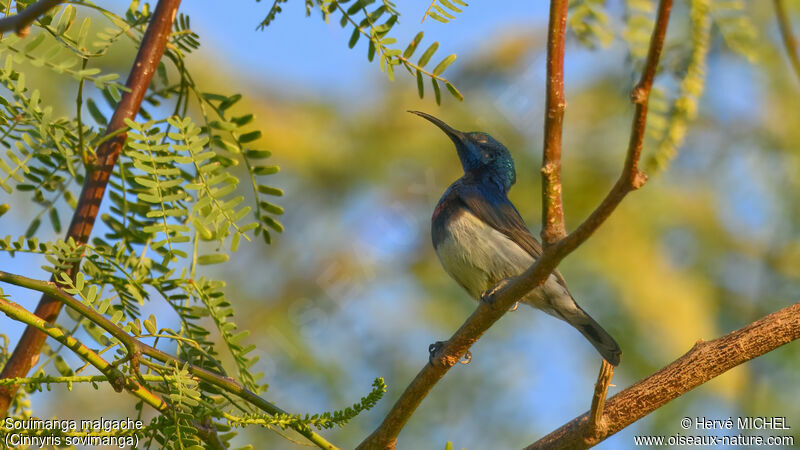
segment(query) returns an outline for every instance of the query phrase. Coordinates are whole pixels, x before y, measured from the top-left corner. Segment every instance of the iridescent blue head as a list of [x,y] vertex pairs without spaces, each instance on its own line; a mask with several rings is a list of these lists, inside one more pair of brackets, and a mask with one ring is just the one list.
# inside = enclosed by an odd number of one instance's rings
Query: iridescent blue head
[[509,190],[516,180],[514,162],[509,152],[505,146],[486,133],[482,132],[463,132],[456,130],[437,118],[426,113],[415,111],[408,111],[426,119],[433,123],[449,136],[454,143],[460,160],[465,173],[472,173],[479,176],[487,176],[498,183],[505,191]]

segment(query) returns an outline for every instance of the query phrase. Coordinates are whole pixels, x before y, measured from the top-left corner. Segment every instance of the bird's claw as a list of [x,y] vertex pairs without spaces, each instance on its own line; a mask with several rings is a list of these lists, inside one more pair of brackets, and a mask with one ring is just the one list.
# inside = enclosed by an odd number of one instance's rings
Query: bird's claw
[[[438,341],[434,343],[429,345],[429,362],[432,366],[436,366],[436,359],[439,353],[444,346],[446,342]],[[465,365],[470,363],[472,356],[471,352],[468,349],[463,356],[458,362]],[[445,365],[451,366],[455,363],[450,359],[450,363]]]
[[[509,279],[501,279],[496,285],[489,289],[488,289],[481,294],[481,300],[491,305],[494,300],[494,296],[506,286],[510,281]],[[512,310],[516,309],[515,306]]]
[[435,365],[434,363],[434,359],[438,353],[444,346],[445,343],[442,341],[438,341],[434,343],[429,345],[429,362],[431,365]]
[[509,309],[509,311],[516,311],[518,309],[519,305],[519,301],[516,301]]

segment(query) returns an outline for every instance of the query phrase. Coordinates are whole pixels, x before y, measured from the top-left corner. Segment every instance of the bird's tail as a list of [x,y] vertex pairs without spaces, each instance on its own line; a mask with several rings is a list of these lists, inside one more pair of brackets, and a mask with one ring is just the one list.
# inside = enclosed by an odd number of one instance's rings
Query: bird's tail
[[606,361],[616,367],[619,363],[622,352],[619,346],[612,336],[601,327],[597,322],[575,303],[576,310],[570,311],[570,314],[563,314],[562,318],[584,335]]

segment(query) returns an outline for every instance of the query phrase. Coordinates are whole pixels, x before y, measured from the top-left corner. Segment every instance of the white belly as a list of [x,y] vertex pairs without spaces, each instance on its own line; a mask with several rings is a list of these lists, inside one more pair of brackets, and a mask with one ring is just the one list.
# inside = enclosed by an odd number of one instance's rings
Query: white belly
[[[518,275],[524,271],[534,263],[534,258],[505,235],[489,226],[468,212],[462,212],[449,220],[442,240],[436,248],[437,255],[448,274],[462,285],[474,299],[479,299],[484,291],[493,287],[501,280]],[[551,275],[543,287],[537,288],[525,297],[522,301],[552,314],[553,302],[557,304],[560,310],[565,307],[571,309],[574,302],[566,289],[559,284],[555,276]]]

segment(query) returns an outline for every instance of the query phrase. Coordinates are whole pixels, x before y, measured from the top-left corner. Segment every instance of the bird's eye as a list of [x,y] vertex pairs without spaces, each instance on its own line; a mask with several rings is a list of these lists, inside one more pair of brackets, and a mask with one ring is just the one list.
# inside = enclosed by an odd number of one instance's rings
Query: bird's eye
[[485,160],[489,160],[490,158],[490,154],[487,152],[483,152],[483,159]]

